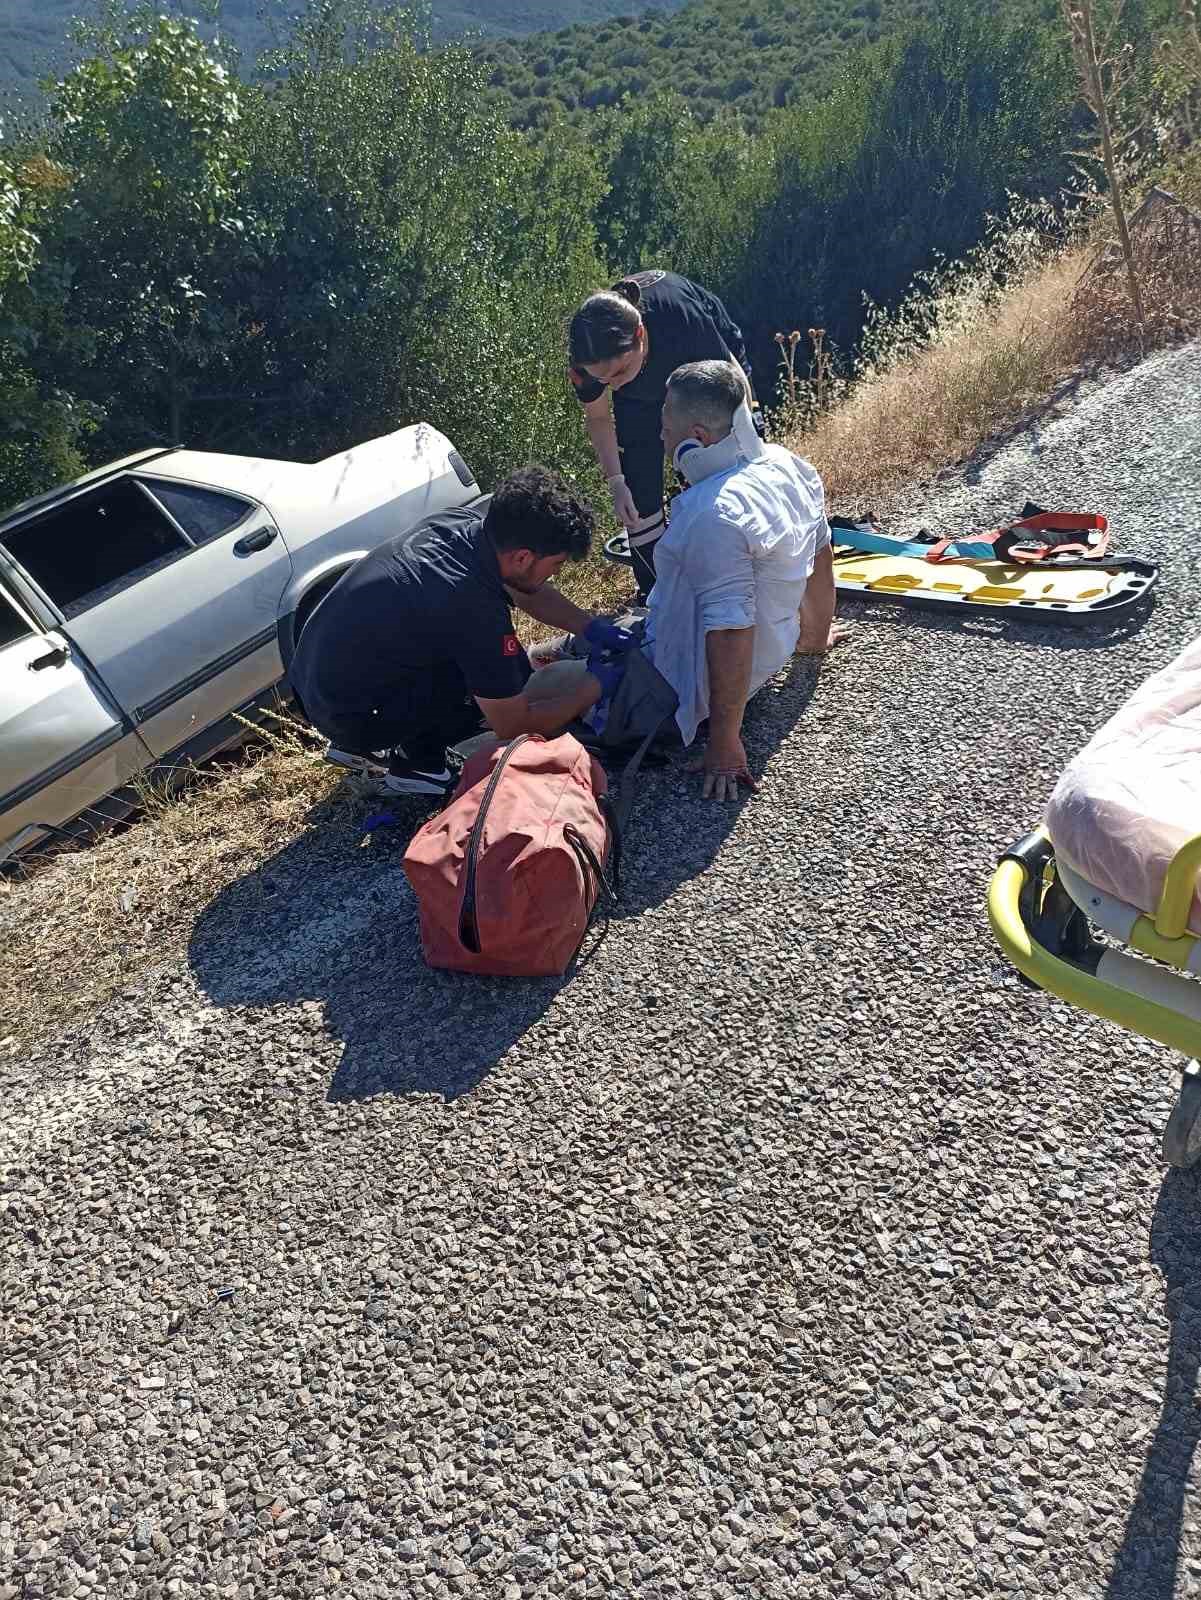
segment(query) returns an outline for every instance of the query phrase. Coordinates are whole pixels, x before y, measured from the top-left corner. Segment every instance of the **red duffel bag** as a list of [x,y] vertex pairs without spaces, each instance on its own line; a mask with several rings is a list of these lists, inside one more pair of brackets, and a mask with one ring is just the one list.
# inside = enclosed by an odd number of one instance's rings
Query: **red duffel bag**
[[404,869],[418,901],[423,952],[430,966],[487,975],[531,977],[563,974],[580,947],[599,893],[610,891],[605,868],[618,849],[604,770],[572,735],[548,739],[529,734],[468,759],[451,802],[415,834],[404,856]]

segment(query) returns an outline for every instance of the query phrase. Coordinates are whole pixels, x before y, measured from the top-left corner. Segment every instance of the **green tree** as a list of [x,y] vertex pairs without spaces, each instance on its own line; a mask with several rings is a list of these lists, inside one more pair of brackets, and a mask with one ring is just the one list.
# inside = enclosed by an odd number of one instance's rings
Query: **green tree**
[[1010,193],[1024,197],[1057,192],[1070,173],[1066,157],[1072,98],[1069,66],[1043,0],[1014,6],[1001,24],[970,0],[945,0],[936,18],[857,57],[825,101],[774,113],[747,173],[741,248],[728,263],[719,284],[743,318],[761,371],[772,370],[774,331],[822,324],[845,350],[859,335],[865,294],[881,306],[895,303],[915,275],[942,256],[961,257],[980,239],[988,214],[1005,210]]
[[0,154],[0,293],[16,281],[26,279],[37,257],[39,242],[28,202],[28,195],[18,183],[18,174],[12,162]]
[[224,301],[231,259],[244,249],[246,225],[240,210],[242,89],[202,40],[194,23],[156,14],[149,7],[97,33],[94,55],[54,86],[47,155],[70,177],[70,203],[57,208],[44,234],[39,291],[48,277],[65,274],[71,291],[54,347],[42,342],[71,388],[103,412],[102,436],[106,449],[181,437],[191,424],[200,391],[218,381],[242,335],[236,309]]
[[24,229],[5,164],[0,247],[23,275],[19,351],[35,392],[65,389],[78,417],[99,417],[92,450],[103,458],[156,440],[185,436],[194,446],[263,454],[318,456],[425,416],[452,435],[484,479],[527,457],[588,464],[565,375],[563,318],[602,275],[592,218],[604,186],[599,164],[585,137],[568,129],[535,146],[486,108],[481,69],[462,49],[431,53],[403,14],[352,0],[313,0],[255,88],[238,84],[192,26],[145,12],[106,25],[88,58],[55,88],[41,158],[64,186],[34,237]]
[[237,288],[258,332],[259,392],[270,405],[274,429],[290,449],[316,454],[424,415],[452,434],[480,472],[493,473],[527,453],[551,456],[574,445],[558,317],[598,276],[592,215],[600,190],[600,173],[582,138],[556,138],[532,147],[485,106],[482,70],[465,50],[428,53],[398,16],[374,16],[371,27],[384,32],[383,48],[361,48],[363,20],[354,7],[322,4],[297,34],[278,82],[256,96],[248,118],[249,202],[258,224],[258,262]]
[[[84,470],[79,445],[92,422],[89,413],[59,383],[41,379],[34,367],[39,340],[39,308],[30,291],[30,279],[40,257],[42,221],[61,199],[66,178],[60,169],[36,154],[20,153],[10,146],[8,154],[0,147],[0,510]],[[63,286],[60,280],[57,301],[61,306]]]
[[610,267],[619,272],[675,258],[681,220],[678,205],[681,172],[695,128],[685,102],[669,90],[653,96],[629,98],[602,116],[601,143],[607,166],[608,191],[599,203],[596,220],[600,244]]

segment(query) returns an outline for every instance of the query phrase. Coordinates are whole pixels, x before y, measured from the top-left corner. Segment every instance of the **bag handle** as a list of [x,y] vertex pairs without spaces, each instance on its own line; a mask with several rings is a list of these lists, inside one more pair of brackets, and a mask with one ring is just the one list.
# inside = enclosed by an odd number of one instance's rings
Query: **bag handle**
[[617,812],[617,807],[608,793],[598,797],[598,806],[608,825],[611,839],[610,870],[615,900],[620,897],[621,889],[620,885],[623,843],[622,832],[622,824]]
[[571,825],[564,827],[564,836],[573,849],[579,859],[586,880],[590,870],[598,886],[598,900],[602,889],[611,909],[617,905],[617,895],[593,849],[584,837]]
[[[576,952],[578,956],[603,895],[607,902],[605,928],[607,934],[611,913],[617,908],[617,892],[606,876],[604,868],[586,839],[572,825],[564,827],[564,837],[577,856],[586,886],[591,872],[597,884],[597,895],[589,914]],[[602,814],[610,822],[613,840],[614,884],[620,867],[620,836],[613,821],[611,802],[605,797],[598,797]]]

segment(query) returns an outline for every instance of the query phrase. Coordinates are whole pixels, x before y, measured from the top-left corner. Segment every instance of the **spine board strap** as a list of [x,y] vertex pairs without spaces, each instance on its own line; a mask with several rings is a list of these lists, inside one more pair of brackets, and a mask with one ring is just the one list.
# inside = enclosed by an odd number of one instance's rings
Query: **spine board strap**
[[[990,535],[967,541],[944,539],[926,549],[924,558],[931,563],[960,559],[984,559],[1031,564],[1055,555],[1075,555],[1085,559],[1100,559],[1107,551],[1109,543],[1107,518],[1096,514],[1056,513],[1044,512],[1029,516],[997,529]],[[1092,542],[1067,539],[1023,539],[1022,535],[1046,533],[1060,534],[1094,532],[1100,536]]]
[[[1110,543],[1107,518],[1098,514],[1038,513],[974,538],[944,538],[933,543],[898,538],[880,533],[868,526],[837,517],[829,519],[833,542],[867,553],[921,559],[933,564],[945,562],[1007,561],[1013,564],[1031,564],[1053,557],[1074,556],[1091,564],[1106,556]],[[1023,534],[1064,534],[1093,532],[1100,536],[1090,542],[1067,539],[1023,539]]]

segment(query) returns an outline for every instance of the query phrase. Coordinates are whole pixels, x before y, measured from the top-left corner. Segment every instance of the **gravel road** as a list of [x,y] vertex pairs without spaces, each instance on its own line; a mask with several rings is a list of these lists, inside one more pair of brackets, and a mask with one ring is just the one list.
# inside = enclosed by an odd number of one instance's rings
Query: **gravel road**
[[1148,1600],[1201,1592],[1201,1532],[1191,1509],[1201,1335],[1201,1200],[1195,1179],[1160,1167],[1157,1138],[1176,1089],[1169,1055],[1017,985],[988,936],[985,885],[997,852],[1033,824],[1061,766],[1127,693],[1193,633],[1201,592],[1195,530],[1201,490],[1201,349],[1193,346],[1083,393],[971,470],[916,496],[896,526],[986,527],[1034,500],[1108,512],[1122,547],[1164,562],[1159,601],[1131,634],[1078,634],[859,608],[855,641],[821,671],[801,663],[755,705],[748,742],[764,786],[742,809],[712,807],[673,769],[648,774],[631,843],[626,910],[568,983],[467,982],[422,969],[398,841],[315,825],[204,912],[185,964],[167,966],[31,1062],[0,1068],[0,1597],[535,1596],[1088,1596]]

